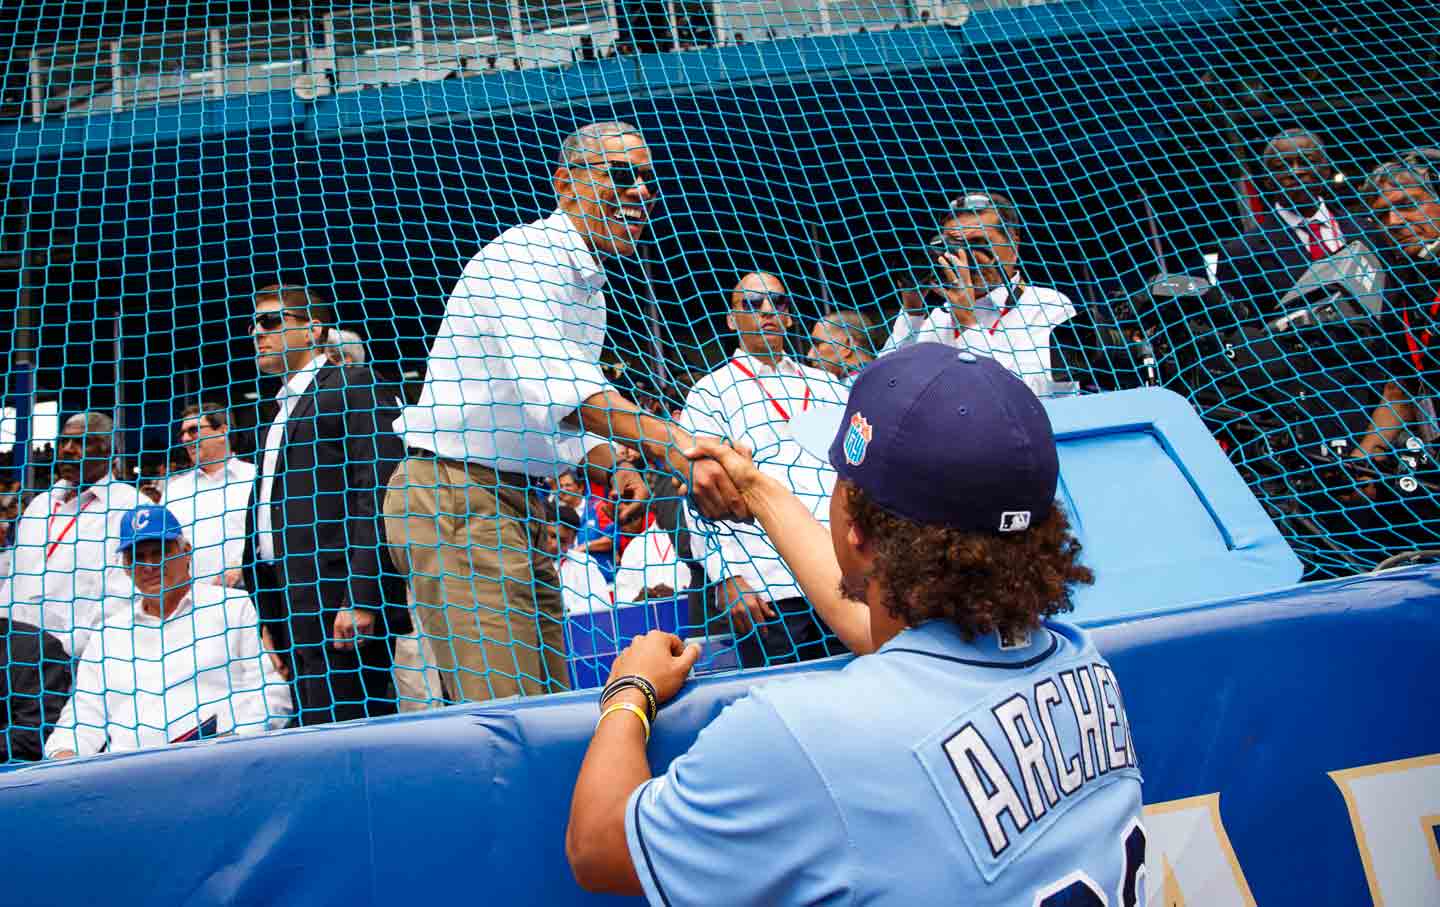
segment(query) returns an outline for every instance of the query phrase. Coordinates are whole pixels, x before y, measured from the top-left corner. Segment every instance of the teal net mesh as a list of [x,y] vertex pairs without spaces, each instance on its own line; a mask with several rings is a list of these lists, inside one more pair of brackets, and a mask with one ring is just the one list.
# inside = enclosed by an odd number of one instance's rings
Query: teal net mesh
[[[1437,546],[1432,385],[1435,302],[1437,21],[1424,4],[1224,2],[639,2],[429,2],[384,6],[21,2],[1,40],[0,163],[5,189],[0,248],[0,351],[6,364],[0,618],[5,635],[0,761],[117,749],[599,684],[628,637],[658,627],[706,644],[701,670],[733,670],[841,652],[758,526],[702,520],[682,497],[671,452],[587,439],[572,425],[580,404],[613,406],[600,435],[628,435],[610,392],[660,420],[746,444],[824,519],[832,474],[788,439],[792,415],[838,399],[864,361],[910,342],[936,341],[994,356],[1046,396],[1160,386],[1186,396],[1315,578],[1348,575]],[[166,503],[190,547],[145,540],[120,553],[125,513],[149,499]],[[170,580],[155,551],[190,565],[198,592],[144,599]],[[557,192],[587,205],[556,217]]]

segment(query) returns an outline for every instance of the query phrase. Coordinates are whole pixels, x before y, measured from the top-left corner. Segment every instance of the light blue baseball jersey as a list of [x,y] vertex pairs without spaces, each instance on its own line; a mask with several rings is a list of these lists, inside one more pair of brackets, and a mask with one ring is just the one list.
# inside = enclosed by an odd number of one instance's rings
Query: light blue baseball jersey
[[991,635],[967,643],[949,622],[933,621],[906,631],[843,670],[764,685],[725,709],[665,774],[642,785],[628,802],[625,828],[634,865],[652,905],[954,904],[1035,907],[1128,907],[1144,902],[1144,832],[1141,822],[1141,778],[1116,677],[1082,630],[1058,621],[1008,644]]

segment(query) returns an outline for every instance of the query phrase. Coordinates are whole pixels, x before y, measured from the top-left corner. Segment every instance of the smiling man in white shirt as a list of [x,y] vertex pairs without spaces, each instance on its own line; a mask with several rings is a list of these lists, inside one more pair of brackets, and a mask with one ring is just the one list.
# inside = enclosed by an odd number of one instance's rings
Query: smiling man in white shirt
[[1051,370],[1050,339],[1054,328],[1076,314],[1074,304],[1059,291],[1029,284],[1019,269],[1022,234],[1018,211],[1012,201],[997,192],[966,192],[952,202],[940,234],[932,243],[939,286],[935,288],[944,298],[944,304],[933,309],[921,322],[909,311],[901,313],[882,354],[916,342],[936,342],[995,359],[1039,394],[1048,390]]
[[74,660],[82,655],[101,623],[106,601],[129,590],[116,550],[121,519],[141,502],[137,489],[114,478],[111,469],[112,419],[100,413],[82,413],[67,419],[56,447],[58,481],[47,491],[36,495],[17,522],[12,575],[0,588],[0,760],[39,760],[46,735],[57,719],[71,691]]
[[161,502],[179,521],[192,546],[193,574],[197,582],[238,587],[245,583],[242,570],[247,512],[256,472],[254,465],[233,455],[229,441],[228,419],[224,408],[212,403],[189,406],[182,412],[180,438],[195,468],[168,479]]
[[107,621],[76,668],[75,694],[64,709],[44,748],[48,759],[136,749],[227,735],[256,733],[283,726],[290,716],[292,701],[287,683],[278,676],[271,659],[261,653],[257,612],[249,596],[241,590],[192,581],[190,547],[175,516],[159,505],[144,505],[125,515],[120,524],[118,549],[134,585],[134,596],[108,610]]
[[554,214],[508,230],[481,249],[466,267],[446,306],[445,315],[431,349],[422,397],[396,421],[410,454],[393,475],[385,502],[386,533],[397,568],[407,573],[418,615],[434,645],[447,695],[454,702],[564,689],[567,677],[560,585],[550,558],[532,556],[532,521],[542,517],[535,490],[584,455],[585,433],[645,448],[650,462],[663,463],[685,479],[706,513],[749,516],[733,485],[713,460],[690,465],[681,454],[692,435],[644,412],[614,390],[598,365],[607,325],[606,275],[597,256],[632,257],[646,230],[658,191],[649,148],[636,128],[621,121],[587,124],[564,140],[553,180],[558,206]]
[[[788,426],[792,416],[823,403],[842,403],[846,389],[826,372],[797,363],[786,354],[786,335],[792,323],[792,304],[783,281],[772,274],[759,272],[746,275],[731,292],[727,326],[737,334],[738,348],[725,364],[697,381],[687,396],[682,423],[696,435],[723,437],[750,449],[758,466],[790,488],[822,522],[827,521],[834,472],[826,463],[806,453],[793,439]],[[691,551],[704,562],[707,578],[717,586],[717,602],[730,616],[742,665],[752,667],[806,660],[844,651],[805,599],[795,579],[760,526],[729,522],[706,524],[696,520]]]

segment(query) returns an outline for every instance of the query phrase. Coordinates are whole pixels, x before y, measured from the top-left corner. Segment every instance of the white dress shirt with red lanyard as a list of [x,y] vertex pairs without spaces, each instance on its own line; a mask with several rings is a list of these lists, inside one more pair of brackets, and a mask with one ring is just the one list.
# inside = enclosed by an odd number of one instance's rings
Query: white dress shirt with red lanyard
[[73,657],[81,656],[94,630],[100,626],[106,600],[115,596],[128,597],[133,586],[121,570],[117,549],[120,519],[141,502],[138,491],[132,486],[108,476],[76,494],[74,485],[63,478],[31,501],[17,522],[12,575],[0,590],[0,616],[39,627],[56,637]]
[[[822,523],[828,523],[829,500],[835,474],[829,465],[806,453],[792,438],[788,424],[792,416],[820,403],[843,403],[849,391],[826,372],[802,365],[786,356],[773,368],[739,349],[727,363],[696,382],[686,400],[682,425],[695,434],[726,438],[751,449],[761,470],[785,482]],[[705,565],[707,575],[713,582],[733,577],[744,580],[754,592],[772,601],[802,596],[795,579],[759,526],[722,522],[709,523],[692,514],[692,551]]]
[[916,342],[935,342],[992,358],[1025,381],[1038,395],[1048,389],[1051,369],[1050,340],[1054,328],[1075,315],[1075,307],[1067,297],[1056,290],[1020,283],[1019,304],[1010,304],[1009,291],[1003,287],[994,290],[978,301],[975,307],[976,326],[958,326],[949,305],[935,308],[918,328],[904,336],[892,335],[883,353]]

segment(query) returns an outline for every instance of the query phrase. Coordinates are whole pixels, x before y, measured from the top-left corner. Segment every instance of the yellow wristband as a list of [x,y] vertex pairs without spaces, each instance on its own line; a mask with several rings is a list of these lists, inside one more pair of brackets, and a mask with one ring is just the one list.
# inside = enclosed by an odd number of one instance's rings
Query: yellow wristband
[[609,706],[602,713],[596,725],[597,730],[602,722],[612,714],[621,711],[626,711],[635,715],[643,724],[645,735],[645,741],[648,745],[651,733],[650,721],[644,710],[635,704],[628,702],[620,702]]

